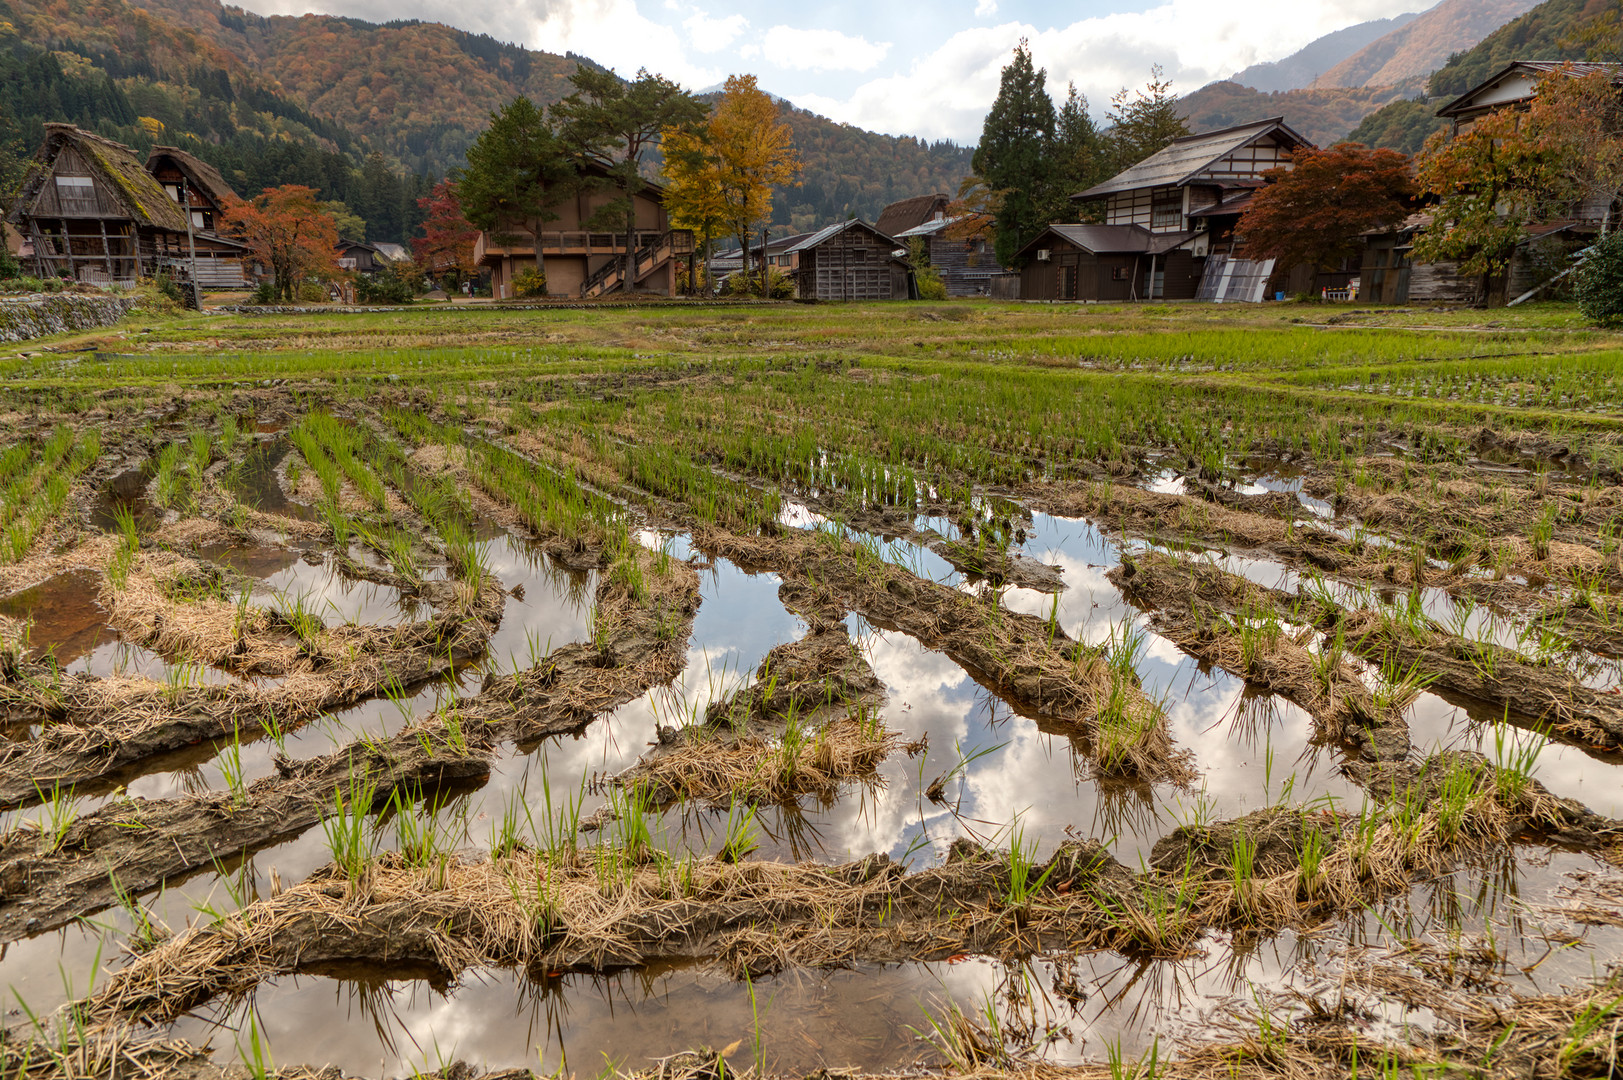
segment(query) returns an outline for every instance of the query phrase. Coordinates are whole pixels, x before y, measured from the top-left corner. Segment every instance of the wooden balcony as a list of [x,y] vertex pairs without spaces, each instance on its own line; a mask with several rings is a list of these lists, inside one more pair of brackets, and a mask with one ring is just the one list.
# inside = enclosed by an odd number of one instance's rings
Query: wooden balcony
[[[625,233],[581,231],[544,231],[540,236],[540,252],[544,257],[559,256],[623,256],[627,249]],[[498,243],[482,232],[476,240],[474,253],[476,265],[509,257],[534,258],[537,248],[531,237],[523,233],[504,237],[509,243]],[[661,243],[668,235],[671,255],[688,255],[696,249],[692,230],[638,230],[634,235],[634,250],[644,250]]]

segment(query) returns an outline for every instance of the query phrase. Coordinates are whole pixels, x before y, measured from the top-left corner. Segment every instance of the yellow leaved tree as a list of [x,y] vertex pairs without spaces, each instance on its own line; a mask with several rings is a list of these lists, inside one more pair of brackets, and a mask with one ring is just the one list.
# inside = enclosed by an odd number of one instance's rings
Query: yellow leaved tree
[[721,228],[737,238],[744,253],[744,271],[748,276],[750,238],[756,226],[770,222],[774,187],[799,185],[800,159],[793,146],[790,126],[780,120],[778,104],[758,86],[754,75],[728,77],[724,94],[706,123],[692,132],[667,131],[664,136],[666,204],[673,223],[702,233],[708,257],[710,237]]

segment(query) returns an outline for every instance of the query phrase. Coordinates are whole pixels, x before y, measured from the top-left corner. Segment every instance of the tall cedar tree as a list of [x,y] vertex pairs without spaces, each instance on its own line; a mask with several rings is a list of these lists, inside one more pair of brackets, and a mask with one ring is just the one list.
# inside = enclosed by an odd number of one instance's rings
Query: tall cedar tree
[[1599,196],[1611,200],[1623,184],[1623,121],[1616,95],[1604,71],[1581,77],[1559,71],[1542,78],[1527,110],[1503,109],[1478,119],[1471,128],[1450,139],[1443,133],[1433,136],[1416,162],[1420,190],[1442,198],[1431,225],[1417,237],[1412,256],[1416,262],[1457,261],[1462,274],[1480,277],[1479,300],[1502,298],[1501,284],[1516,249],[1525,239],[1528,223],[1572,216],[1586,200]]
[[999,93],[985,119],[980,142],[972,160],[972,169],[999,198],[1000,212],[997,220],[995,249],[1000,265],[1011,266],[1018,251],[1047,225],[1052,203],[1052,145],[1057,127],[1054,106],[1046,90],[1046,71],[1035,68],[1027,40],[1021,39],[1011,62],[1002,69]]
[[1111,163],[1104,140],[1089,113],[1087,97],[1077,92],[1074,82],[1069,84],[1066,102],[1059,110],[1052,150],[1052,203],[1049,216],[1051,220],[1073,220],[1077,214],[1069,197],[1109,177]]
[[750,240],[756,226],[770,223],[775,188],[798,186],[801,165],[788,124],[781,122],[778,104],[758,87],[754,75],[730,76],[721,100],[703,128],[685,130],[672,128],[665,133],[667,201],[674,222],[703,231],[708,245],[711,228],[718,224],[730,230],[745,252],[744,270],[748,281]]
[[1246,258],[1274,259],[1287,268],[1306,263],[1317,269],[1332,266],[1363,251],[1362,233],[1403,221],[1416,190],[1408,156],[1394,150],[1367,148],[1357,143],[1341,143],[1327,149],[1301,148],[1290,155],[1290,167],[1273,168],[1262,174],[1267,184],[1256,192],[1250,207],[1240,219],[1236,231],[1243,239]]
[[545,224],[559,217],[553,208],[574,190],[578,175],[567,149],[538,107],[529,98],[521,95],[491,116],[491,123],[467,151],[467,165],[458,178],[458,195],[468,222],[499,240],[513,236],[513,229],[529,234],[534,241],[538,268],[544,276],[545,266],[540,237]]
[[704,121],[708,110],[704,103],[672,81],[641,69],[629,84],[612,72],[578,66],[569,79],[575,91],[552,107],[552,115],[559,121],[561,137],[574,153],[605,168],[617,196],[594,215],[595,222],[624,228],[628,239],[621,289],[628,291],[633,287],[633,246],[629,240],[635,233],[635,196],[648,185],[642,174],[644,153],[660,145],[666,131],[692,129]]
[[1175,139],[1189,134],[1188,124],[1178,112],[1178,97],[1171,92],[1171,80],[1164,78],[1163,68],[1156,64],[1147,85],[1130,99],[1126,87],[1112,97],[1111,108],[1107,115],[1109,148],[1111,160],[1107,175],[1113,175],[1134,165],[1164,148]]
[[336,275],[339,271],[335,249],[339,238],[333,218],[322,210],[314,189],[300,185],[286,185],[268,190],[252,200],[235,202],[224,211],[224,231],[244,242],[255,260],[270,268],[278,299],[291,302],[297,298],[299,285],[309,276]]
[[466,218],[461,206],[457,181],[446,179],[435,185],[430,195],[419,198],[416,203],[426,216],[421,227],[425,235],[411,240],[415,261],[429,274],[436,277],[451,276],[458,280],[475,276],[477,269],[473,258],[478,232]]

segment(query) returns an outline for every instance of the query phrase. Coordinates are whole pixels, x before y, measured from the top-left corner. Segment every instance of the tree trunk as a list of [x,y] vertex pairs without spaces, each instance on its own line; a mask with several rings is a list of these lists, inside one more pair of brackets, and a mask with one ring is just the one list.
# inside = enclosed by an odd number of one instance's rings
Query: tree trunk
[[622,188],[627,201],[626,238],[622,291],[629,293],[632,289],[635,269],[636,235],[636,210],[634,197],[629,183]]
[[708,297],[713,279],[711,262],[712,258],[712,245],[711,226],[707,223],[705,227],[703,237],[705,258],[704,262],[705,276],[704,295]]

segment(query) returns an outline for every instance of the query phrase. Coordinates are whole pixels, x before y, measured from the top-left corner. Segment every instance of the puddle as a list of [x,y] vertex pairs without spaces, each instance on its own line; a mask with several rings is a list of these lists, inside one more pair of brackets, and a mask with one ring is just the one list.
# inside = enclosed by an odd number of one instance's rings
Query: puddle
[[117,516],[121,511],[130,510],[139,525],[147,524],[158,512],[147,501],[145,491],[149,476],[145,466],[121,472],[113,477],[102,488],[91,507],[90,522],[93,527],[107,531],[119,530]]
[[118,640],[118,634],[107,625],[107,614],[95,598],[99,590],[101,574],[90,570],[76,570],[56,575],[36,585],[0,600],[0,614],[20,621],[33,620],[30,632],[31,656],[37,659],[51,652],[59,666],[65,667]]
[[221,476],[222,483],[241,501],[264,512],[301,520],[316,520],[320,517],[315,508],[290,499],[283,488],[278,473],[278,467],[292,449],[291,442],[283,435],[277,434],[268,440],[257,444],[247,450],[239,464]]

